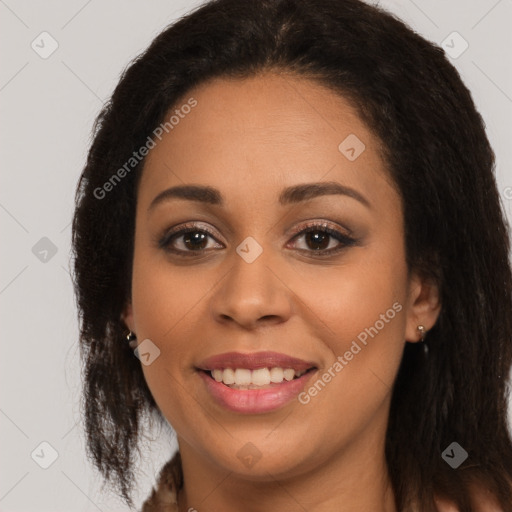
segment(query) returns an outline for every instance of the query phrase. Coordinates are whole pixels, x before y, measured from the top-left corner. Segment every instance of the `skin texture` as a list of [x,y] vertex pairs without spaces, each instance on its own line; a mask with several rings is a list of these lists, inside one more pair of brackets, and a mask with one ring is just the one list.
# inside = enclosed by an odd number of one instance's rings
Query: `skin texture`
[[[125,310],[124,320],[140,341],[149,338],[162,351],[159,357],[142,371],[162,413],[177,432],[183,463],[185,488],[179,497],[180,510],[218,511],[305,510],[312,512],[339,510],[355,511],[396,510],[386,471],[384,445],[392,385],[397,372],[405,341],[416,342],[421,338],[416,326],[423,324],[427,331],[434,325],[440,310],[437,289],[406,268],[402,203],[379,155],[379,143],[346,100],[312,81],[283,74],[265,73],[245,80],[215,79],[188,92],[186,98],[195,97],[198,105],[167,134],[148,155],[138,192],[131,304]],[[270,350],[317,362],[318,371],[306,387],[311,385],[347,351],[360,333],[373,325],[397,302],[403,307],[306,406],[295,400],[279,410],[263,414],[232,413],[213,402],[195,368],[204,358],[229,351],[250,352]],[[328,180],[352,188],[367,199],[369,207],[347,195],[324,195],[297,204],[279,205],[278,197],[284,187]],[[352,233],[356,243],[322,259],[307,236],[292,231],[313,221],[324,222],[342,234]],[[158,194],[171,186],[188,184],[210,185],[224,196],[224,207],[174,198],[148,211],[149,205]],[[166,231],[190,222],[214,232],[200,254],[179,235],[170,245],[194,255],[179,257],[157,246]],[[235,250],[249,235],[264,249],[261,255],[249,265]],[[352,162],[337,147],[351,133],[365,143],[365,150]],[[237,452],[250,441],[262,456],[250,469],[237,456]],[[341,246],[335,237],[329,237],[328,249]]]

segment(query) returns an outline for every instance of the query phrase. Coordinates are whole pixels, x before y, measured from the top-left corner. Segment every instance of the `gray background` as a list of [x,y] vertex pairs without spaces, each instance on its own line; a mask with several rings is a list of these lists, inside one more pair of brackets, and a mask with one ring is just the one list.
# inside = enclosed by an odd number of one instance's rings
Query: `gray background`
[[[44,2],[23,2],[19,0],[0,0],[0,38],[2,47],[0,76],[1,148],[0,228],[2,233],[0,279],[1,350],[0,369],[0,511],[116,511],[127,510],[115,496],[101,491],[101,480],[86,459],[83,434],[79,425],[80,377],[76,314],[69,272],[70,254],[70,228],[75,187],[87,152],[93,120],[112,91],[122,70],[165,26],[200,2],[177,1],[51,0]],[[512,0],[383,0],[379,4],[395,13],[425,37],[439,44],[456,30],[469,44],[468,50],[452,60],[468,86],[487,124],[487,132],[497,156],[497,177],[507,215],[512,218],[511,134],[512,130],[512,85],[511,42]],[[139,504],[147,496],[157,471],[176,447],[167,432],[155,432],[146,445],[147,459],[139,468]],[[39,53],[51,49],[52,40],[40,34],[46,30],[58,44],[57,50],[45,60],[31,47],[33,40]],[[51,449],[39,443],[48,442],[59,454],[53,465],[44,470],[40,465],[51,462]],[[448,38],[453,52],[462,50],[461,41]]]

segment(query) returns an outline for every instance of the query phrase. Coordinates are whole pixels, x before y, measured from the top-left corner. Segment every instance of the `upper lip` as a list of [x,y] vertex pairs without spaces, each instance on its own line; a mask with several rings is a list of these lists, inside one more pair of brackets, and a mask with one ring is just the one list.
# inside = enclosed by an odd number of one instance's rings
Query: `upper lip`
[[229,368],[234,369],[238,368],[251,370],[261,368],[265,368],[280,367],[284,369],[290,368],[301,371],[309,369],[316,366],[314,362],[310,362],[280,353],[268,351],[263,352],[248,353],[230,352],[212,356],[202,361],[198,366],[199,369],[204,370],[224,369]]

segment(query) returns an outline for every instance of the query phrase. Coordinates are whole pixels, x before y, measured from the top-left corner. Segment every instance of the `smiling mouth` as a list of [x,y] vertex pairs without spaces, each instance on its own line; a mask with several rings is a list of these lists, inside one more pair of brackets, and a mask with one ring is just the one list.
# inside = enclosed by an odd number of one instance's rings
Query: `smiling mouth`
[[265,367],[253,370],[242,368],[231,368],[208,370],[200,370],[213,380],[226,386],[232,389],[243,390],[272,388],[297,379],[310,372],[316,370],[316,366],[305,370],[296,370],[292,368],[270,367]]

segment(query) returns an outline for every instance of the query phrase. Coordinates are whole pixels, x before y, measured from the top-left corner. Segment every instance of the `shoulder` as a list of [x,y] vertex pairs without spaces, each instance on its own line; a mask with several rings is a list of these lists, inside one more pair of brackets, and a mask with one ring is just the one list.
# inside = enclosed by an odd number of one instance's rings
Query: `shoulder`
[[[500,506],[496,498],[486,489],[480,486],[474,486],[472,490],[471,494],[475,508],[475,512],[505,512]],[[460,509],[452,502],[448,500],[437,497],[436,496],[435,501],[439,512],[460,512]]]
[[157,479],[157,484],[152,490],[151,494],[144,502],[142,506],[141,512],[178,512],[177,498],[177,494],[182,485],[182,481],[181,458],[179,452],[178,451],[162,468]]

